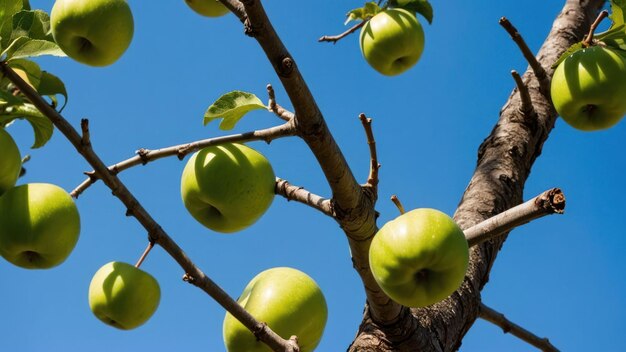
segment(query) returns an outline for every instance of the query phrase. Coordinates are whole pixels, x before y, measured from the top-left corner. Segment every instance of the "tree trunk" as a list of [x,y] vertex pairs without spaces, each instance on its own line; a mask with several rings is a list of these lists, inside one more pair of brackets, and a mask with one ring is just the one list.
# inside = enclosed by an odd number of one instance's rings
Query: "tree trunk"
[[[542,92],[532,70],[528,69],[523,78],[531,96],[533,111],[525,114],[521,111],[519,94],[515,88],[501,110],[499,120],[491,133],[479,147],[477,166],[455,214],[455,219],[462,228],[467,228],[522,202],[524,185],[535,159],[540,155],[542,147],[554,125],[557,115],[552,105],[548,92]],[[429,307],[418,309],[403,308],[400,319],[392,325],[380,326],[373,321],[366,306],[363,321],[349,351],[451,351],[458,350],[465,335],[476,320],[481,299],[480,292],[488,281],[491,268],[506,238],[505,234],[500,238],[471,248],[470,261],[465,280],[460,289],[444,301]],[[601,0],[568,0],[555,22],[537,57],[549,76],[553,74],[551,66],[568,47],[583,38],[605,1]]]

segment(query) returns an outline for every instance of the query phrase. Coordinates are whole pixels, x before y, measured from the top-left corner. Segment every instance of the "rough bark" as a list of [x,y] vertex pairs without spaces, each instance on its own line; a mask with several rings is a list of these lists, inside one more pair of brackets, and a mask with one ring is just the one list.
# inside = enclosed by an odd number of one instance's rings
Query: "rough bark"
[[[523,189],[534,162],[541,152],[542,147],[554,125],[557,116],[549,97],[543,94],[531,70],[527,70],[523,77],[529,89],[534,112],[526,115],[522,113],[520,97],[515,88],[500,113],[500,118],[492,131],[479,148],[477,166],[455,214],[455,220],[465,229],[520,203],[523,198]],[[462,339],[476,320],[481,300],[480,292],[489,279],[489,272],[507,235],[471,248],[470,263],[463,286],[448,299],[433,306],[419,309],[403,308],[399,321],[390,325],[380,325],[373,321],[366,306],[363,321],[349,351],[454,351],[460,347]],[[601,0],[568,0],[555,22],[537,57],[549,76],[554,73],[550,66],[570,45],[582,39],[605,1]]]

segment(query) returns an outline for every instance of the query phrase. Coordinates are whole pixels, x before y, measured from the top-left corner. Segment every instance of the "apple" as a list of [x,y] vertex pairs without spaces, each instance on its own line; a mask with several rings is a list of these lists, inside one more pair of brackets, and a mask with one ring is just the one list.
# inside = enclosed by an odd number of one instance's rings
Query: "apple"
[[457,290],[464,279],[469,259],[468,244],[463,233],[454,220],[444,213],[434,209],[422,208],[412,210],[386,223],[373,238],[369,252],[369,262],[373,276],[384,292],[393,300],[408,307],[423,307],[441,301]]
[[199,14],[208,17],[219,17],[224,15],[230,11],[225,7],[222,3],[217,0],[185,0],[186,4],[194,11]]
[[78,240],[80,229],[80,217],[76,206],[70,195],[63,189],[55,185],[43,183],[31,183],[12,188],[0,197],[0,255],[10,262],[20,267],[32,269],[42,269],[51,268],[60,264],[70,255]]
[[[289,339],[293,335],[298,336],[298,343],[301,352],[313,351],[321,339],[326,323],[328,312],[326,302],[322,292],[314,280],[304,273],[296,269],[285,267],[279,267],[266,270],[254,277],[248,284],[239,298],[237,302],[256,319],[267,324],[272,330],[285,339]],[[223,335],[226,348],[228,352],[254,352],[271,351],[268,346],[257,340],[253,333],[227,312],[223,325]]]
[[0,150],[2,151],[0,154],[0,196],[15,185],[20,173],[22,165],[21,156],[18,147],[8,132],[6,132],[4,128],[0,127]]
[[181,179],[181,194],[185,207],[194,218],[206,227],[218,232],[229,233],[241,230],[251,225],[260,218],[272,203],[275,193],[275,174],[268,160],[261,154],[255,150],[242,144],[233,143],[207,147],[195,153],[186,164]]
[[117,61],[128,48],[133,37],[134,25],[133,17],[129,6],[125,0],[56,0],[50,15],[51,28],[54,39],[62,50],[70,57],[79,62],[92,66],[108,66]]
[[141,269],[127,263],[114,261],[103,265],[95,274],[90,283],[88,298],[90,307],[94,315],[103,322],[109,325],[122,330],[128,330],[136,328],[143,324],[155,313],[160,301],[160,286],[154,277]]
[[360,48],[365,59],[375,70],[384,75],[391,76],[401,74],[416,64],[424,50],[424,33],[422,27],[412,12],[399,8],[395,8],[380,12],[370,19],[362,28],[360,34]]
[[576,51],[559,64],[554,73],[551,85],[551,97],[557,112],[568,124],[575,128],[586,131],[602,130],[611,127],[621,120],[626,113],[626,57],[619,52],[608,47],[594,46]]

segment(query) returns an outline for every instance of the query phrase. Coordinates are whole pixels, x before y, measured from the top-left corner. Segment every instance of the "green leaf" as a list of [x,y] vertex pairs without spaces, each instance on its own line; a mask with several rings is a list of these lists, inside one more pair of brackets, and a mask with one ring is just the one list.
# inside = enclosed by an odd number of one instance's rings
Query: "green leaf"
[[13,15],[12,21],[13,23],[11,37],[12,40],[22,37],[27,37],[31,39],[37,39],[50,41],[54,42],[50,29],[50,19],[47,13],[41,10],[29,11],[25,11],[23,10]]
[[21,58],[42,56],[43,55],[66,56],[64,52],[60,49],[56,43],[45,40],[33,39],[26,37],[19,37],[13,41],[10,45],[2,54],[2,56],[6,55],[5,60],[9,61],[9,60]]
[[552,69],[556,69],[557,66],[569,56],[575,52],[584,48],[584,46],[582,42],[578,42],[569,47],[559,58],[552,66]]
[[[15,70],[20,70],[24,72],[26,75],[28,83],[30,83],[37,91],[42,75],[42,71],[38,64],[32,61],[24,59],[16,59],[9,62],[9,67]],[[6,77],[2,79],[8,81]],[[20,72],[18,71],[18,75]]]
[[0,125],[5,125],[16,119],[25,119],[30,123],[34,131],[35,137],[34,144],[30,147],[34,149],[39,148],[46,144],[50,139],[53,133],[54,127],[51,121],[39,111],[36,107],[31,104],[25,104],[7,108],[4,113],[0,114]]
[[611,0],[610,5],[611,3],[611,15],[609,16],[613,23],[611,28],[624,24],[626,21],[625,14],[626,16],[626,0]]
[[378,13],[382,11],[382,8],[375,2],[368,2],[361,8],[357,8],[352,10],[348,12],[346,21],[345,21],[344,25],[350,22],[350,21],[363,20],[363,21],[368,20],[374,16]]
[[431,5],[428,0],[390,0],[389,5],[396,8],[402,8],[412,12],[421,14],[428,22],[430,24],[432,24],[433,16],[433,9]]
[[56,107],[57,103],[56,95],[61,95],[64,99],[64,103],[62,107],[58,110],[59,112],[63,110],[67,103],[68,97],[65,85],[58,77],[43,70],[38,90],[39,94],[43,96],[47,96],[51,98],[53,102],[53,106]]
[[204,126],[215,119],[224,118],[219,127],[222,130],[231,130],[241,118],[250,111],[258,109],[267,109],[260,99],[253,94],[241,91],[233,91],[223,95],[219,98],[209,107],[204,116]]
[[23,0],[0,0],[0,41],[1,49],[3,50],[8,47],[11,40],[11,35],[13,28],[13,21],[12,16],[17,13],[23,8],[24,4]]

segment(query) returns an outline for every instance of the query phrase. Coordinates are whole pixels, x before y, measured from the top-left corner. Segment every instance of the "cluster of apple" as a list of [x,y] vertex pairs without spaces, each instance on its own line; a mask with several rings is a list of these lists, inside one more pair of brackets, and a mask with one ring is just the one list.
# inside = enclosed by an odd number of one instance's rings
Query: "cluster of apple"
[[9,262],[17,266],[30,269],[45,269],[54,267],[65,261],[77,243],[80,231],[80,217],[76,206],[70,195],[61,188],[55,185],[46,183],[33,183],[15,186],[22,167],[21,155],[17,146],[8,132],[0,128],[0,202],[0,255]]
[[[198,222],[211,230],[224,233],[230,233],[242,230],[252,225],[266,212],[274,199],[276,178],[270,162],[259,152],[243,144],[232,143],[207,147],[193,154],[184,168],[181,179],[181,194],[185,207]],[[327,309],[326,302],[319,286],[306,274],[295,269],[284,267],[267,269],[252,279],[239,297],[238,302],[255,318],[268,324],[273,331],[285,338],[295,335],[299,337],[300,351],[312,351],[320,341],[327,318]],[[266,351],[267,347],[262,343],[242,324],[227,312],[224,321],[223,330],[224,340],[228,351]]]

